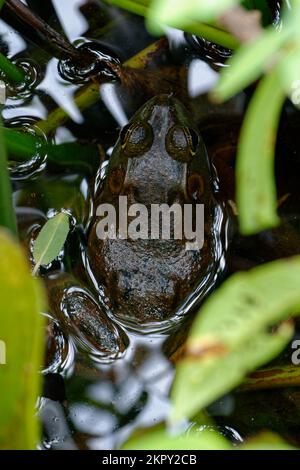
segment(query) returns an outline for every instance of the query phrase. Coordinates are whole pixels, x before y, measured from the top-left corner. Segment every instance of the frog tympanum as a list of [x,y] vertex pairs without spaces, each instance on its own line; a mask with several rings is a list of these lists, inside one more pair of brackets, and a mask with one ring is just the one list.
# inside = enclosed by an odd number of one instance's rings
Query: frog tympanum
[[[223,263],[223,245],[221,239],[223,212],[214,195],[217,184],[209,163],[204,143],[195,124],[179,101],[167,95],[160,95],[147,102],[121,131],[107,166],[105,175],[91,199],[91,215],[86,226],[87,246],[84,256],[84,263],[91,283],[90,292],[67,274],[52,274],[47,281],[51,308],[59,319],[77,334],[85,337],[97,347],[112,351],[125,349],[127,343],[119,323],[142,333],[155,330],[164,331],[176,322],[195,306],[214,285]],[[125,206],[120,206],[120,200],[127,203],[126,230],[134,219],[130,208],[140,209],[135,213],[139,216],[143,206],[147,216],[142,219],[147,225],[146,229],[139,224],[137,232],[144,235],[132,237],[120,233],[120,227],[114,227],[114,236],[99,237],[99,223],[107,213],[108,206],[114,209],[117,222]],[[170,216],[170,239],[161,239],[161,231],[151,238],[151,226],[152,208],[163,204],[182,210],[182,218],[179,223],[182,236],[176,238],[175,216]],[[185,210],[188,204],[191,209],[191,225],[195,230],[197,205],[204,205],[203,227],[203,242],[198,249],[189,249],[191,240],[187,238],[183,227]],[[120,348],[113,346],[115,336],[124,345]]]

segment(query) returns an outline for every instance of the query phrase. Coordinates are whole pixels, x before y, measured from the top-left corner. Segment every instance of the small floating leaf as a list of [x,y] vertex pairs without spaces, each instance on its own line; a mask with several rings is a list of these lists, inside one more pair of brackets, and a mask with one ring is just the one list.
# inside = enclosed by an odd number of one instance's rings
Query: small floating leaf
[[39,313],[46,308],[45,294],[40,281],[32,277],[24,255],[18,244],[11,239],[6,232],[0,230],[0,315],[1,319],[0,330],[0,387],[1,391],[0,410],[0,449],[17,450],[35,449],[40,439],[40,429],[35,410],[36,401],[41,391],[41,376],[39,372],[43,362],[44,336],[44,317]]
[[33,253],[36,264],[33,272],[35,275],[41,265],[46,265],[53,261],[59,254],[65,243],[69,230],[69,216],[63,212],[56,215],[52,218],[48,220],[41,230],[34,244]]
[[178,362],[172,394],[172,400],[174,407],[172,419],[176,421],[184,417],[191,417],[200,409],[204,408],[239,384],[247,374],[275,357],[289,341],[293,332],[293,328],[290,323],[285,322],[272,335],[268,329],[300,311],[300,293],[299,289],[300,267],[300,256],[294,258],[267,263],[250,271],[236,274],[224,283],[215,294],[211,296],[197,316],[187,340],[184,357]]

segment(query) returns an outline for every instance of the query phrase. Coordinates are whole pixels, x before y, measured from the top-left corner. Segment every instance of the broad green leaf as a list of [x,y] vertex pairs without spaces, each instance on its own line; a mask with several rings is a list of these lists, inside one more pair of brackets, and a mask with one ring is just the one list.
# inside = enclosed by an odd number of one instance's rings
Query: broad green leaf
[[36,264],[33,272],[35,275],[41,265],[46,265],[53,261],[58,256],[64,245],[69,231],[69,216],[65,213],[62,212],[49,219],[43,227],[34,243],[33,253]]
[[[206,358],[202,357],[198,359],[192,356],[182,360],[177,367],[177,372],[173,386],[172,395],[172,399],[174,406],[174,410],[171,416],[171,420],[175,422],[187,416],[191,417],[200,409],[202,409],[240,384],[244,377],[251,371],[259,367],[270,360],[281,352],[291,338],[293,333],[293,329],[290,325],[284,324],[276,334],[270,335],[266,333],[258,333],[254,339],[248,341],[238,349],[221,353],[212,353],[211,358],[209,351]],[[201,338],[199,344],[201,348]]]
[[277,130],[281,111],[285,98],[285,92],[281,84],[277,68],[262,79],[251,101],[246,113],[241,131],[238,149],[236,168],[236,183],[237,187],[236,194],[239,215],[240,229],[243,234],[248,235],[276,226],[279,222],[277,214],[277,202],[274,169],[274,158]]
[[241,91],[262,75],[274,60],[274,56],[291,35],[289,29],[284,29],[281,33],[271,27],[265,31],[265,33],[250,45],[248,44],[243,45],[232,57],[228,62],[229,67],[225,68],[221,74],[219,79],[212,93],[213,100],[224,101],[229,99],[237,93]]
[[122,450],[203,450],[228,450],[232,449],[231,444],[220,434],[215,431],[213,433],[211,427],[205,428],[200,432],[194,431],[183,434],[173,433],[159,425],[153,428],[137,432],[123,445]]
[[1,392],[0,411],[0,449],[34,449],[40,438],[40,431],[38,422],[35,412],[35,406],[41,387],[41,378],[39,371],[43,361],[44,331],[44,318],[40,313],[45,307],[45,301],[44,292],[39,281],[31,276],[28,265],[20,247],[4,231],[0,231],[0,335],[2,358],[0,356],[0,388]]
[[240,383],[246,374],[267,362],[277,355],[287,343],[292,333],[292,327],[284,322],[275,334],[268,334],[268,328],[296,313],[300,312],[300,292],[299,288],[300,270],[300,256],[289,259],[277,261],[258,267],[250,271],[236,274],[224,283],[207,301],[197,315],[186,344],[186,354],[178,364],[172,394],[173,409],[172,420],[178,420],[185,416],[190,417],[229,391]]

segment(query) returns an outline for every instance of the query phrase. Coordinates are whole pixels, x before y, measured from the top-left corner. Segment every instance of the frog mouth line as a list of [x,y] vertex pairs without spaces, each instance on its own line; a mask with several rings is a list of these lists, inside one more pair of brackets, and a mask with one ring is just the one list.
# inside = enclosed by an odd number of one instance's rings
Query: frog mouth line
[[204,212],[204,204],[184,204],[183,208],[180,204],[175,203],[170,206],[167,204],[151,204],[150,209],[150,214],[148,207],[142,204],[136,204],[128,205],[127,196],[119,196],[119,200],[118,211],[113,204],[105,203],[101,204],[97,207],[96,214],[100,219],[97,223],[96,230],[97,238],[103,240],[108,239],[155,240],[180,240],[185,241],[185,249],[188,251],[198,251],[203,247],[204,241],[204,229],[205,225]]

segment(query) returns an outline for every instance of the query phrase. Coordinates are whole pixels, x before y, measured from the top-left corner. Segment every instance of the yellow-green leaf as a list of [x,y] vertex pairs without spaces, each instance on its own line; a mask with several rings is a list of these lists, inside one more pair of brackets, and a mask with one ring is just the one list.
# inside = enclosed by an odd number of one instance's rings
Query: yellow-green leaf
[[176,421],[186,416],[191,417],[199,410],[204,408],[239,384],[247,374],[275,357],[290,340],[294,328],[288,323],[284,322],[274,334],[269,333],[269,327],[287,319],[290,315],[300,313],[300,291],[299,287],[300,271],[300,256],[294,258],[267,263],[248,272],[238,273],[228,280],[212,295],[199,312],[193,325],[186,346],[186,353],[177,366],[172,394],[173,410],[172,419]]
[[285,98],[285,92],[282,86],[277,69],[262,79],[251,101],[245,116],[240,136],[236,166],[237,200],[241,233],[248,235],[276,226],[279,222],[277,214],[277,202],[274,169],[274,158],[277,129],[281,111]]
[[39,281],[31,276],[25,257],[20,248],[4,231],[0,231],[0,345],[0,388],[1,392],[0,409],[0,449],[34,449],[40,438],[39,426],[35,412],[35,407],[41,386],[41,377],[39,372],[43,358],[44,334],[44,321],[40,313],[45,306],[44,292]]

